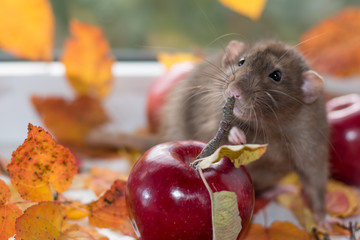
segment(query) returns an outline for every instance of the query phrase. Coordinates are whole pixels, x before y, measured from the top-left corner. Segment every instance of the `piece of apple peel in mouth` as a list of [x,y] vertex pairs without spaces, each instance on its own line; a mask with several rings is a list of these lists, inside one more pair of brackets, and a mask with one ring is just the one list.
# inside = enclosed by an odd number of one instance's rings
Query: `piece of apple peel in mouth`
[[[206,144],[202,142],[189,140],[189,141],[168,142],[153,147],[142,156],[133,167],[129,177],[126,193],[126,200],[131,222],[139,238],[143,240],[180,239],[195,240],[206,239],[232,240],[239,239],[251,220],[254,204],[254,188],[249,174],[244,165],[261,157],[266,149],[266,145],[241,145],[223,146],[217,149],[213,154],[202,159],[196,159]],[[195,160],[197,164],[192,164]]]

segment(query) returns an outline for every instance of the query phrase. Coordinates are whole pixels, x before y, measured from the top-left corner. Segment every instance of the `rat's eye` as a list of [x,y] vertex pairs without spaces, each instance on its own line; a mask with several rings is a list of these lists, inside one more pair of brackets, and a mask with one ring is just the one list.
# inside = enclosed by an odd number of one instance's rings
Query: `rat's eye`
[[270,78],[276,82],[279,82],[281,80],[282,76],[280,71],[277,70],[275,71],[270,74],[269,75]]
[[244,64],[245,60],[245,58],[241,58],[238,63],[238,66],[242,66]]

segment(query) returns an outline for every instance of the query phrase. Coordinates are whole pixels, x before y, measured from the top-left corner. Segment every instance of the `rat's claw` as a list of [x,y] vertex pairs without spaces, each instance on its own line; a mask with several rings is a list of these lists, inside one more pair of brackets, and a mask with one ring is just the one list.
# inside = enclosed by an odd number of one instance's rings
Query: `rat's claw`
[[342,219],[335,217],[331,216],[328,214],[325,215],[325,217],[320,217],[315,214],[314,213],[314,217],[320,229],[321,228],[322,228],[331,233],[332,229],[331,225],[335,224],[344,225],[344,221]]
[[228,140],[231,144],[237,145],[242,144],[246,144],[246,138],[245,134],[242,130],[237,127],[232,127],[229,133]]

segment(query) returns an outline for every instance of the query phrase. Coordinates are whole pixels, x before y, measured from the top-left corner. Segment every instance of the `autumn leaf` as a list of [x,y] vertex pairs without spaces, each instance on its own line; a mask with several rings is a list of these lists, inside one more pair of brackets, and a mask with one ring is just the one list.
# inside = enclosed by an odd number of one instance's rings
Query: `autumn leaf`
[[250,1],[244,0],[219,0],[219,2],[230,9],[234,11],[250,18],[253,20],[258,20],[260,17],[263,11],[266,4],[266,0],[254,0]]
[[72,220],[78,220],[86,217],[89,215],[89,211],[86,205],[76,202],[72,202],[68,203],[64,203],[63,206],[63,211],[65,216],[66,214],[67,219]]
[[52,138],[50,134],[39,127],[28,124],[28,136],[22,145],[21,145],[13,152],[11,162],[8,166],[8,170],[11,181],[24,199],[35,201],[43,201],[52,199],[52,187],[55,191],[64,192],[70,186],[73,176],[77,173],[77,168],[75,159],[71,152],[66,148],[56,143]]
[[61,236],[61,232],[64,222],[65,216],[63,215],[62,208],[60,205],[54,202],[42,202],[38,204],[31,207],[26,210],[23,215],[19,217],[16,221],[16,238],[19,239],[29,240],[50,239],[57,239]]
[[127,179],[127,176],[119,172],[110,169],[97,167],[93,167],[90,172],[89,178],[85,179],[85,186],[89,189],[93,190],[96,195],[98,196],[100,195],[111,187],[115,180],[120,179],[124,181],[128,180]]
[[66,74],[70,84],[79,95],[88,95],[92,97],[101,98],[106,96],[110,92],[112,84],[112,74],[111,69],[114,59],[110,53],[110,48],[100,28],[89,24],[82,23],[76,20],[72,20],[70,26],[72,37],[67,39],[61,59],[65,66],[66,70]]
[[31,100],[36,109],[43,121],[45,125],[55,136],[58,141],[70,144],[83,144],[85,137],[88,133],[90,131],[96,127],[108,121],[108,118],[103,107],[101,102],[97,99],[85,96],[78,97],[71,101],[58,97],[41,97],[33,96]]
[[119,229],[123,235],[131,236],[132,237],[136,239],[137,239],[137,236],[131,223],[129,218],[126,218],[125,222],[119,227]]
[[0,179],[0,206],[3,205],[9,201],[11,194],[10,196],[10,191],[7,185],[4,181]]
[[176,53],[168,53],[162,52],[157,55],[157,60],[164,65],[166,69],[169,69],[175,64],[183,62],[193,62],[198,63],[202,61],[204,59],[203,58],[190,53],[180,53],[182,52]]
[[22,211],[18,208],[16,204],[8,204],[6,205],[0,206],[0,240],[6,240],[14,235],[16,231],[15,228],[15,223],[16,219],[22,215]]
[[103,196],[96,201],[91,203],[89,206],[90,211],[89,220],[90,224],[97,227],[104,228],[111,228],[120,227],[125,221],[128,215],[127,214],[125,199],[125,194],[126,182],[121,180],[116,180],[111,187],[111,189],[106,192]]
[[303,34],[300,40],[299,49],[311,62],[313,68],[321,73],[337,75],[339,77],[360,74],[360,8],[356,7],[350,7],[329,18],[325,19]]
[[270,227],[266,228],[260,224],[254,223],[251,224],[248,232],[245,239],[248,240],[287,240],[296,239],[309,240],[311,239],[310,235],[306,232],[302,230],[301,230],[296,226],[290,222],[284,222],[276,221],[272,223]]
[[52,58],[54,23],[54,18],[49,0],[0,0],[0,48],[18,57],[33,60],[51,60]]
[[57,240],[84,240],[82,239],[91,240],[108,240],[108,238],[100,234],[93,228],[85,226],[80,226],[76,224],[75,225],[71,225],[71,226],[64,230],[62,234]]
[[[304,197],[302,186],[298,177],[295,173],[291,173],[281,180],[281,184],[290,185],[294,186],[297,190],[291,193],[287,193],[279,195],[277,198],[278,203],[292,211],[292,212],[306,231],[310,232],[315,227],[322,231],[318,226],[313,216],[313,214]],[[334,180],[329,180],[327,184],[326,201],[326,208],[329,213],[330,214],[335,217],[347,217],[356,215],[359,208],[359,201],[357,189],[343,184]],[[339,228],[333,227],[331,235],[340,235],[344,232]]]

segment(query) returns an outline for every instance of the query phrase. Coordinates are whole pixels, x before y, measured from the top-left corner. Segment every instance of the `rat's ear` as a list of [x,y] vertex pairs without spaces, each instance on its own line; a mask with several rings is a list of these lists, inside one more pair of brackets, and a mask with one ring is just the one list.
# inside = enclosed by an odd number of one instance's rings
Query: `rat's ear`
[[237,41],[233,40],[228,44],[226,48],[225,53],[222,60],[222,66],[225,67],[226,67],[232,64],[236,64],[239,59],[237,59],[241,53],[244,49],[245,48],[245,44],[242,42]]
[[304,82],[302,86],[303,94],[304,92],[303,101],[308,104],[309,104],[313,102],[319,97],[322,92],[324,81],[322,77],[316,72],[312,70],[308,70],[303,73],[302,76]]

